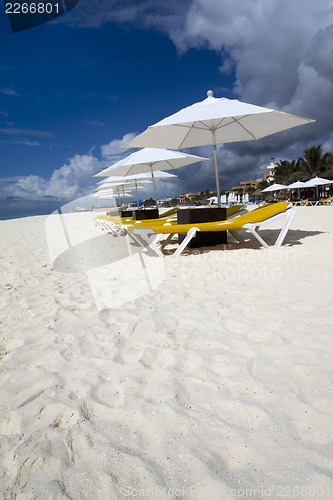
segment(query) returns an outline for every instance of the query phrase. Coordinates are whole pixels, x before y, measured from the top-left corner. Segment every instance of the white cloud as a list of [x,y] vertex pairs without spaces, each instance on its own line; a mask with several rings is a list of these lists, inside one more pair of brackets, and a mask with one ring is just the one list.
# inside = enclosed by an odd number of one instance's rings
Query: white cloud
[[[170,36],[181,53],[191,48],[208,47],[220,53],[222,62],[221,71],[234,71],[236,78],[234,89],[235,96],[244,101],[275,108],[316,119],[316,124],[296,128],[290,131],[272,136],[257,142],[234,144],[219,148],[219,160],[221,164],[221,183],[234,184],[250,178],[262,177],[262,165],[268,164],[270,155],[280,158],[298,158],[305,148],[322,142],[320,137],[331,132],[333,127],[332,113],[333,103],[333,12],[331,0],[325,0],[315,3],[311,0],[294,1],[286,0],[257,0],[252,2],[220,0],[193,0],[184,21],[184,28],[174,36],[170,29]],[[208,164],[200,168],[206,170],[202,179],[210,179]],[[332,141],[331,135],[327,142],[327,148]]]
[[4,88],[0,89],[0,93],[1,93],[8,96],[21,96],[21,94],[19,92],[12,88],[6,87],[8,88]]
[[[108,22],[123,24],[134,24],[138,27],[157,29],[167,34],[181,54],[192,48],[208,47],[221,55],[221,73],[233,71],[235,75],[234,95],[244,101],[280,109],[316,119],[318,123],[271,136],[257,142],[237,143],[218,147],[222,189],[227,186],[238,184],[240,180],[261,178],[270,156],[275,156],[276,160],[298,158],[306,147],[323,142],[323,149],[333,151],[332,131],[333,85],[333,12],[331,0],[316,2],[312,0],[254,0],[246,2],[242,0],[168,0],[119,1],[115,0],[80,0],[80,8],[73,9],[71,16],[64,16],[58,22],[69,22],[86,27],[98,27]],[[90,176],[132,152],[120,147],[133,138],[135,134],[129,133],[121,139],[115,139],[100,147],[102,162],[92,155],[77,155],[55,172],[49,180],[34,176],[21,179],[15,186],[6,184],[8,190],[12,188],[14,193],[29,193],[29,189],[38,196],[62,197],[68,199],[84,195],[94,183]],[[215,180],[211,149],[203,148],[196,153],[210,157],[210,161],[199,167],[189,167],[178,170],[179,184],[175,184],[177,191],[203,190],[215,186]],[[41,135],[39,131],[12,129],[0,129],[5,134],[22,134]],[[160,182],[158,193],[163,196],[172,185]]]
[[333,154],[333,133],[331,133],[326,139],[323,143],[322,146],[323,152],[325,153],[329,152],[329,153]]
[[[275,108],[316,119],[316,124],[296,128],[286,133],[281,133],[255,143],[228,145],[223,149],[224,155],[221,159],[226,169],[228,162],[231,170],[242,172],[243,166],[248,164],[246,177],[256,177],[258,163],[262,155],[268,160],[270,155],[285,157],[293,152],[296,158],[301,155],[304,148],[322,142],[321,137],[330,133],[333,127],[332,113],[333,103],[333,12],[331,0],[316,2],[312,0],[254,0],[246,2],[242,0],[201,0],[175,1],[149,0],[120,2],[113,0],[99,0],[93,5],[87,0],[81,0],[80,7],[76,12],[76,22],[84,26],[100,26],[105,22],[124,24],[129,23],[146,28],[154,28],[168,34],[180,53],[203,47],[209,48],[221,54],[220,73],[234,71],[235,83],[232,90],[235,96],[244,101]],[[106,158],[113,157],[113,147],[118,146],[113,142],[102,147],[102,153]],[[189,186],[199,185],[195,177],[189,180]],[[240,170],[236,169],[241,158],[243,162]],[[219,89],[215,89],[217,96],[221,95]],[[251,160],[245,161],[246,153]]]
[[[124,2],[100,0],[92,6],[90,2],[81,0],[80,7],[76,12],[76,21],[82,25],[99,26],[105,22],[130,23],[147,28],[151,27],[166,32],[181,53],[191,48],[207,47],[221,54],[221,71],[234,70],[236,77],[234,92],[242,100],[302,114],[317,119],[316,129],[320,132],[331,129],[332,122],[327,110],[332,103],[333,67],[332,39],[333,35],[333,11],[330,0],[322,0],[316,3],[311,0],[259,0],[248,2],[241,0],[192,0],[181,2],[174,0],[167,2],[156,0],[128,1]],[[318,108],[319,98],[322,105]]]
[[22,139],[24,140],[7,141],[1,140],[0,143],[5,144],[16,144],[30,146],[41,146],[41,145],[38,141],[34,141],[26,140]]
[[101,168],[100,163],[95,157],[86,155],[75,155],[75,157],[70,159],[68,163],[62,166],[61,168],[54,171],[50,179],[45,179],[39,176],[35,175],[24,176],[2,179],[0,194],[0,198],[10,197],[14,197],[22,199],[32,199],[37,200],[50,199],[62,201],[76,198],[87,193],[89,189],[93,190],[96,183],[91,177]]
[[101,127],[105,126],[105,123],[98,120],[90,120],[92,121],[88,121],[88,125],[89,124],[95,127]]
[[[312,0],[293,1],[287,0],[258,0],[254,2],[247,2],[236,0],[232,3],[227,0],[193,0],[185,20],[184,28],[173,42],[183,51],[194,47],[207,46],[221,53],[224,64],[228,67],[232,65],[235,69],[237,81],[235,89],[242,99],[259,104],[272,104],[279,107],[290,106],[300,83],[299,68],[303,62],[312,66],[311,55],[319,44],[325,46],[327,55],[332,39],[330,26],[333,21],[333,13],[330,0],[324,0],[314,4]],[[326,66],[325,56],[321,56],[322,66]],[[326,76],[332,78],[332,73]]]
[[0,133],[2,133],[8,135],[27,135],[44,137],[54,136],[55,134],[51,132],[39,130],[27,129],[21,129],[10,126],[11,127],[5,128],[0,128]]
[[68,164],[63,165],[61,168],[54,171],[48,183],[45,193],[47,196],[51,196],[65,200],[77,198],[87,193],[89,189],[93,190],[95,183],[92,177],[100,168],[100,163],[98,159],[90,155],[76,155],[70,159]]
[[121,139],[114,139],[107,144],[101,146],[101,153],[102,157],[109,161],[114,163],[123,158],[131,154],[132,150],[128,149],[122,149],[122,145],[123,146],[134,138],[136,134],[132,133],[128,133]]
[[121,24],[135,24],[142,27],[152,27],[157,28],[166,32],[174,32],[181,27],[184,16],[192,0],[168,0],[167,2],[164,0],[134,0],[96,0],[92,2],[89,0],[80,0],[80,6],[72,11],[70,16],[65,16],[57,21],[71,23],[77,26],[94,28],[99,27],[106,23],[111,22]]
[[13,198],[23,200],[52,200],[60,203],[73,200],[91,193],[96,187],[98,179],[93,178],[94,175],[105,168],[110,164],[110,158],[115,158],[121,155],[125,156],[130,154],[130,149],[121,149],[121,146],[133,138],[135,134],[131,133],[126,135],[121,139],[116,139],[101,147],[103,154],[103,159],[101,160],[92,155],[92,151],[86,155],[76,155],[68,160],[64,165],[54,171],[49,179],[46,179],[36,175],[23,176],[1,179],[0,190],[0,199]]

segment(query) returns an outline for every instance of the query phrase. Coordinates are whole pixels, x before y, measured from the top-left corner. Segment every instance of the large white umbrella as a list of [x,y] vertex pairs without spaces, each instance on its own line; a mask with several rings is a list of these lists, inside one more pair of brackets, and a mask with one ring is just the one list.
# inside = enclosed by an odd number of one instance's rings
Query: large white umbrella
[[141,189],[145,187],[153,181],[147,179],[143,179],[138,183],[136,179],[135,179],[134,183],[133,181],[127,181],[125,176],[121,178],[124,180],[111,182],[106,182],[99,186],[96,190],[102,192],[103,190],[107,190],[113,187],[118,187],[118,188],[123,190],[123,192],[125,188],[135,188],[136,190],[137,201],[137,205],[139,208],[139,202],[138,189]]
[[121,188],[119,189],[126,188],[142,188],[152,183],[152,181],[146,180],[146,181],[138,183],[128,182],[127,183],[123,181],[122,182],[108,183],[98,186],[98,188],[94,191],[101,191],[110,189],[115,188]]
[[212,90],[209,90],[206,99],[187,107],[151,126],[127,144],[126,147],[160,147],[178,149],[213,144],[217,194],[218,202],[220,207],[220,192],[216,148],[216,144],[259,139],[277,132],[315,121],[275,110],[225,98],[214,98]]
[[122,175],[126,176],[131,175],[135,175],[141,173],[150,172],[153,182],[156,205],[157,207],[157,197],[154,176],[154,170],[166,169],[167,170],[179,168],[192,163],[209,159],[193,155],[191,155],[177,151],[171,151],[166,149],[144,148],[132,154],[97,174],[94,176],[117,175]]
[[262,190],[261,192],[269,192],[276,191],[284,189],[288,188],[287,187],[286,185],[274,183],[274,184],[271,185]]
[[287,190],[294,189],[298,189],[298,197],[300,200],[300,188],[302,188],[306,187],[304,182],[300,181],[297,181],[291,184],[286,187]]
[[[136,175],[121,176],[111,175],[102,180],[97,183],[98,186],[107,182],[122,181],[122,180],[127,181],[135,180],[139,181],[144,180],[148,178],[152,178],[149,172],[144,172],[146,173],[134,174]],[[174,174],[162,171],[155,170],[157,171],[154,171],[154,178],[157,179],[162,179],[174,178],[178,177]],[[99,174],[98,174],[93,177],[100,176],[100,174]],[[104,174],[107,175],[109,174]]]
[[316,193],[316,194],[317,199],[319,194],[318,191],[318,186],[332,184],[333,182],[332,180],[325,179],[317,176],[309,180],[304,183],[304,187],[315,187]]
[[94,195],[92,196],[98,199],[109,199],[115,197],[131,197],[131,195],[130,194],[126,192],[122,194],[118,192],[111,192],[101,195]]
[[291,184],[286,186],[286,189],[290,190],[291,189],[301,188],[306,187],[304,182],[300,181],[297,181]]
[[[146,182],[151,175],[150,173],[146,172],[145,173],[135,174],[137,175],[119,176],[114,175],[105,178],[107,179],[101,181],[97,183],[100,187],[108,185],[115,182],[120,182],[122,181],[127,183],[133,181],[137,188],[138,182],[142,183]],[[154,171],[154,179],[160,179],[175,178],[178,176],[162,171]],[[137,205],[139,208],[138,192],[136,190],[137,198]]]
[[332,184],[333,182],[332,180],[330,180],[318,177],[316,177],[309,180],[304,183],[304,187],[313,187],[321,185]]
[[128,197],[133,197],[131,196],[133,195],[129,194],[132,190],[133,189],[123,190],[121,193],[119,189],[112,189],[103,191],[94,194],[91,196],[97,199],[102,199],[119,198],[119,200],[122,196],[123,200],[124,205],[125,203],[125,198]]
[[114,196],[117,197],[124,196],[126,197],[131,196],[131,191],[124,191],[122,192],[118,190],[112,190],[103,192],[99,193],[96,193],[92,195],[92,197],[101,198],[106,196],[110,197]]

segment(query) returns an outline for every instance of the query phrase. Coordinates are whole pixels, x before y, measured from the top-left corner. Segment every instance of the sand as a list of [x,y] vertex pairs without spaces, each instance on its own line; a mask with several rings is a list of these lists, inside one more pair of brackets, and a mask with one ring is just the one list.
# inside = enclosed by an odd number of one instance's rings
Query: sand
[[[333,466],[332,281],[333,207],[299,207],[283,247],[266,251],[255,242],[244,248],[235,243],[213,251],[161,258],[142,254],[124,238],[118,239],[94,226],[89,213],[0,221],[1,338],[0,419],[1,448],[0,499],[51,499],[96,500],[134,498],[208,499],[259,498],[333,498]],[[271,242],[277,233],[274,227],[263,232]]]

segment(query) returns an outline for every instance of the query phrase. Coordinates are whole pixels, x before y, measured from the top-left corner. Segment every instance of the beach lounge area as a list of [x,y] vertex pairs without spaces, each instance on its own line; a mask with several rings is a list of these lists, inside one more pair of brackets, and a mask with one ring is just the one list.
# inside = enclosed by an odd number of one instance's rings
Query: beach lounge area
[[[93,223],[90,212],[64,214],[0,221],[1,337],[1,468],[0,497],[6,499],[101,499],[150,498],[232,499],[237,497],[331,499],[333,494],[332,425],[332,316],[331,311],[333,223],[332,205],[294,206],[295,215],[280,247],[266,249],[254,237],[244,246],[231,237],[226,245],[188,250],[177,257],[149,255],[125,236],[119,237]],[[260,232],[267,243],[273,244],[285,222],[278,218]]]
[[310,1],[130,0],[6,2],[0,14],[0,31],[2,35],[0,109],[0,500],[333,500],[333,328],[332,299],[333,195],[333,0]]

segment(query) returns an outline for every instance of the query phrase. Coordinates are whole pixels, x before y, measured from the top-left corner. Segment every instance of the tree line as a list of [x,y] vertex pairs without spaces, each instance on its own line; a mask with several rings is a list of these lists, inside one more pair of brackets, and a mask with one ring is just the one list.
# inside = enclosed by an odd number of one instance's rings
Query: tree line
[[321,145],[317,146],[313,146],[309,149],[305,149],[303,156],[296,160],[289,161],[284,159],[276,164],[274,182],[281,184],[290,184],[297,181],[306,181],[316,176],[325,178],[333,181],[333,156],[331,152],[323,153]]

